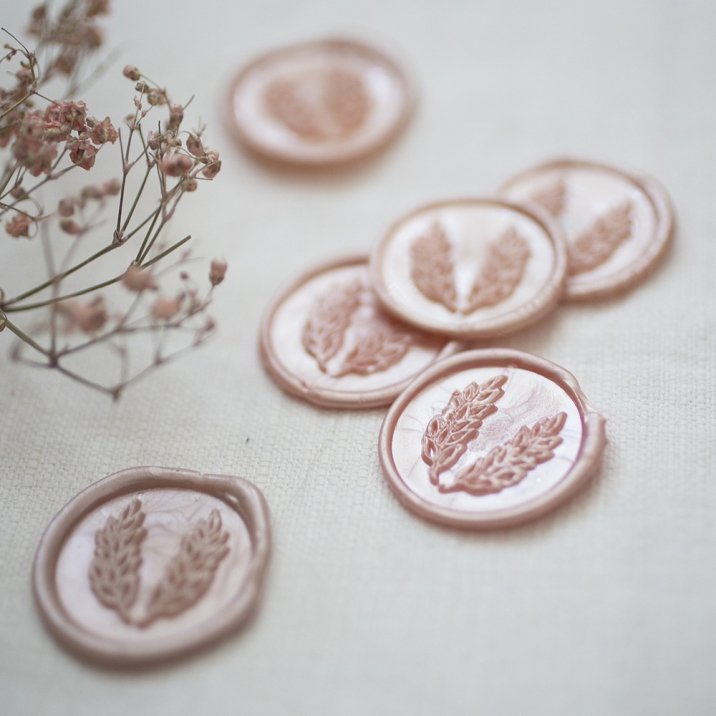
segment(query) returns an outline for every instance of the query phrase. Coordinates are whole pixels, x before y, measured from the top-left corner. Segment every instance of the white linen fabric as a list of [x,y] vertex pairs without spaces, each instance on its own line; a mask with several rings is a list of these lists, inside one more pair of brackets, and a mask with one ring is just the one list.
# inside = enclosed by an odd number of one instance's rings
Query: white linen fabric
[[[86,96],[92,114],[122,116],[130,109],[131,84],[119,75],[122,64],[135,63],[183,99],[196,94],[191,110],[208,123],[207,143],[221,150],[224,168],[212,187],[202,185],[174,222],[173,237],[195,234],[199,255],[226,257],[230,269],[213,306],[221,331],[212,343],[137,385],[117,404],[50,372],[11,364],[8,331],[0,335],[0,564],[0,711],[10,716],[231,713],[254,714],[712,714],[716,708],[715,445],[716,417],[714,275],[716,264],[716,98],[715,3],[683,0],[578,0],[429,3],[412,1],[174,2],[117,3],[107,31],[122,58]],[[422,202],[442,197],[490,193],[514,171],[563,153],[582,155],[640,169],[661,179],[673,197],[679,218],[678,240],[662,265],[644,284],[618,300],[560,307],[549,319],[500,343],[547,357],[574,372],[594,406],[606,416],[609,442],[600,474],[580,496],[551,516],[519,529],[475,535],[436,527],[403,510],[382,478],[375,445],[384,411],[323,411],[284,395],[263,372],[257,353],[257,330],[263,309],[283,283],[312,262],[371,247],[391,220]],[[78,491],[110,472],[145,464],[247,476],[263,490],[271,507],[275,542],[263,606],[250,627],[208,652],[165,668],[120,673],[88,667],[62,650],[44,630],[31,598],[30,573],[35,546],[48,521]],[[353,34],[386,47],[403,58],[421,93],[416,116],[404,135],[381,156],[351,169],[309,173],[270,168],[242,154],[223,128],[226,86],[236,68],[256,53],[281,44],[331,34]],[[25,27],[24,3],[6,3],[1,24],[19,33]],[[0,250],[1,276],[22,271],[15,247]]]

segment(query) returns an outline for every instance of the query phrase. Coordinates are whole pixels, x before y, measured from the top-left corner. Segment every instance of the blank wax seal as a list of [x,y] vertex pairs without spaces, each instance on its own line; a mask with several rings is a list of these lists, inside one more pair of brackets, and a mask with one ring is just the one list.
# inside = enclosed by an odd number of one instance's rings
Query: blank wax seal
[[389,404],[413,378],[435,360],[455,352],[460,346],[443,338],[433,336],[396,321],[381,310],[369,283],[366,256],[353,256],[321,264],[300,276],[277,297],[265,315],[260,332],[261,355],[265,368],[281,387],[291,393],[319,406],[366,408]]
[[669,198],[664,189],[654,179],[635,175],[608,165],[579,159],[560,159],[539,165],[513,177],[502,187],[501,194],[515,200],[532,202],[544,208],[560,222],[567,236],[568,270],[566,296],[577,301],[608,297],[628,289],[645,277],[665,252],[673,236],[675,219]]
[[551,362],[526,353],[504,349],[467,351],[436,363],[411,384],[392,405],[382,425],[379,441],[381,465],[391,487],[405,507],[421,516],[449,526],[478,529],[513,525],[538,517],[574,494],[596,470],[605,444],[604,419],[591,408],[573,375]]
[[240,141],[249,148],[272,159],[303,165],[322,166],[340,164],[364,157],[383,147],[404,127],[412,112],[414,102],[410,85],[400,67],[383,52],[359,42],[346,39],[326,39],[294,45],[270,52],[255,59],[242,69],[231,85],[229,93],[229,123]]
[[504,335],[535,322],[555,308],[562,294],[566,268],[566,255],[560,227],[545,211],[500,199],[466,198],[433,203],[416,209],[393,224],[376,248],[371,258],[371,276],[374,287],[384,307],[394,315],[425,330],[461,338],[480,339]]
[[33,570],[33,586],[37,606],[49,630],[61,644],[89,661],[119,666],[158,662],[190,653],[229,634],[249,616],[260,593],[270,548],[269,512],[261,492],[248,481],[235,477],[206,475],[184,470],[143,467],[125,470],[98,481],[74,497],[53,519],[38,544]]

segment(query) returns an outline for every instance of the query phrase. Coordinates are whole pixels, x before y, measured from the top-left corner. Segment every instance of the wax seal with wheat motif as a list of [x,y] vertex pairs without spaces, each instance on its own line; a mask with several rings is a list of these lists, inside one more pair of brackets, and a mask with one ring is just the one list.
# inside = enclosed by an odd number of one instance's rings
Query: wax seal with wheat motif
[[508,526],[535,518],[559,505],[581,488],[596,471],[605,444],[604,419],[591,407],[574,377],[559,366],[530,354],[506,349],[489,349],[464,352],[435,363],[408,387],[391,407],[383,423],[379,440],[381,465],[391,488],[408,509],[428,519],[452,526],[475,529]]
[[432,335],[396,320],[382,310],[369,284],[366,256],[351,256],[320,264],[303,273],[278,295],[264,316],[260,334],[261,357],[268,373],[285,390],[312,403],[325,407],[366,408],[389,404],[418,373],[437,359],[449,355],[460,347],[457,343],[446,338]]
[[529,202],[542,208],[555,218],[564,228],[567,240],[568,274],[565,295],[570,300],[588,300],[611,297],[634,286],[646,277],[665,253],[674,235],[675,219],[671,202],[664,188],[655,180],[602,163],[582,159],[567,158],[553,160],[524,171],[508,180],[501,190],[502,195],[513,200]]
[[323,166],[343,164],[362,158],[383,148],[400,132],[411,116],[414,102],[411,86],[399,65],[384,52],[361,42],[348,39],[330,38],[285,47],[263,54],[243,67],[231,85],[228,95],[227,125],[243,146],[266,158],[303,166]]
[[435,202],[419,208],[397,220],[387,231],[371,255],[371,282],[383,307],[397,318],[426,331],[462,339],[486,339],[508,334],[540,320],[556,307],[562,294],[566,272],[566,256],[562,230],[546,212],[501,199],[467,198]]
[[98,481],[73,498],[50,523],[37,548],[33,572],[33,585],[37,606],[48,628],[59,642],[82,657],[97,663],[124,665],[162,661],[194,651],[231,633],[249,617],[261,592],[270,544],[268,508],[258,488],[239,477],[204,475],[189,471],[146,467],[128,469]]

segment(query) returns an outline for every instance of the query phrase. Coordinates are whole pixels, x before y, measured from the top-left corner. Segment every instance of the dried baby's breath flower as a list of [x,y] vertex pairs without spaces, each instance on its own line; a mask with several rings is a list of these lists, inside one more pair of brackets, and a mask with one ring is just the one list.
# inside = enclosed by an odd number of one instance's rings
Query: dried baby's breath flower
[[29,236],[31,222],[29,217],[24,214],[18,214],[13,217],[5,224],[5,228],[8,234],[14,238],[27,237]]
[[160,296],[155,301],[151,309],[152,315],[155,319],[163,321],[169,321],[177,315],[181,308],[181,299],[162,296]]
[[[0,150],[4,150],[4,166],[0,166],[0,215],[7,237],[43,237],[32,243],[46,262],[48,278],[10,297],[0,288],[0,326],[23,341],[13,355],[22,362],[37,365],[38,361],[25,358],[23,351],[33,350],[41,365],[60,369],[62,374],[117,399],[130,385],[179,354],[203,343],[216,326],[206,314],[215,289],[225,278],[226,262],[213,260],[202,289],[184,267],[192,259],[186,245],[191,236],[169,238],[168,227],[183,196],[198,190],[202,179],[213,179],[222,167],[217,151],[205,149],[202,139],[203,128],[191,133],[182,128],[188,103],[174,103],[167,89],[154,83],[134,65],[124,66],[123,75],[136,84],[127,99],[130,111],[120,123],[93,113],[79,95],[79,86],[104,36],[97,20],[108,13],[109,0],[68,0],[53,7],[44,3],[31,12],[29,33],[38,41],[38,56],[19,42],[8,44],[1,62],[9,85],[0,87]],[[97,155],[107,151],[115,157],[116,175],[96,180],[69,196],[66,189],[52,200],[57,209],[45,212],[40,199],[70,172],[98,172]],[[65,361],[73,353],[108,349],[121,366],[116,381],[98,380],[73,370]],[[152,357],[142,366],[129,361],[134,343],[145,340],[152,346]],[[125,290],[114,292],[120,307],[110,309],[98,290],[117,283]],[[168,271],[177,271],[183,289],[177,296],[163,281],[173,281]],[[39,328],[25,333],[24,319],[46,312],[46,319],[34,322]],[[11,267],[0,260],[0,286]],[[118,251],[120,273],[108,255]],[[92,277],[91,267],[95,265],[108,273]],[[147,192],[154,192],[151,201],[142,200]],[[52,102],[48,96],[69,98]],[[96,361],[96,367],[102,368],[106,361]],[[50,91],[43,86],[52,80]]]
[[151,269],[144,269],[134,263],[128,269],[124,275],[121,282],[124,287],[131,291],[139,293],[148,290],[156,290],[158,285]]
[[210,267],[209,280],[212,286],[216,286],[223,282],[227,269],[227,265],[226,261],[215,259],[211,261]]
[[141,77],[141,73],[139,69],[132,65],[126,65],[123,70],[123,75],[127,78],[134,81],[138,81]]

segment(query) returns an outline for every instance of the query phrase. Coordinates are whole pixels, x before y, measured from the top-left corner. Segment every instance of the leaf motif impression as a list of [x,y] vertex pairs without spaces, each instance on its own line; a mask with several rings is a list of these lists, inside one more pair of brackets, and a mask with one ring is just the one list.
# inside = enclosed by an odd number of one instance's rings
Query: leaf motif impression
[[590,228],[585,231],[573,242],[568,247],[568,266],[570,274],[577,274],[592,270],[605,262],[623,242],[631,236],[633,208],[631,202],[627,201],[609,210],[599,217]]
[[358,74],[342,69],[334,68],[329,73],[326,79],[325,98],[326,106],[333,120],[340,129],[341,134],[348,135],[356,131],[364,122],[368,113],[369,105],[369,98],[361,78]]
[[552,183],[534,192],[530,197],[530,201],[539,205],[556,218],[563,212],[566,202],[566,183],[561,179],[557,179]]
[[492,448],[485,456],[458,472],[454,483],[450,485],[437,485],[441,492],[463,491],[476,496],[492,494],[517,484],[538,465],[548,461],[554,456],[554,451],[563,441],[560,434],[566,420],[566,413],[560,412],[553,416],[542,418],[531,427],[522,426],[514,437],[502,445]]
[[130,611],[136,600],[140,583],[139,571],[142,563],[141,546],[148,532],[143,526],[145,516],[140,499],[135,499],[121,511],[118,517],[108,516],[104,526],[95,533],[95,548],[89,571],[89,580],[91,589],[102,605],[115,611],[125,623],[131,623]]
[[469,296],[468,301],[462,313],[469,314],[478,309],[496,305],[507,299],[516,289],[523,277],[526,265],[531,255],[527,242],[517,231],[514,227],[509,227],[498,240],[489,245],[485,262],[480,273],[476,279]]
[[379,318],[370,322],[360,337],[346,356],[341,367],[334,375],[338,377],[350,374],[366,376],[386,370],[400,361],[411,347],[413,340],[411,335],[401,330],[392,322]]
[[163,577],[152,592],[148,604],[146,617],[142,621],[141,626],[147,626],[158,618],[176,616],[197,602],[209,589],[218,566],[230,551],[227,545],[229,534],[223,527],[220,512],[214,508],[207,519],[200,519],[192,530],[182,538],[179,550],[166,567]]
[[269,83],[264,94],[265,105],[273,117],[294,133],[307,141],[318,142],[349,136],[363,125],[369,110],[369,96],[359,74],[338,68],[332,68],[324,72],[312,73],[296,78],[278,78]]
[[430,420],[423,435],[421,457],[423,461],[429,468],[428,472],[430,480],[433,484],[438,484],[439,475],[455,465],[465,452],[468,444],[476,438],[485,418],[497,411],[495,404],[504,394],[502,387],[508,379],[506,375],[497,375],[481,385],[473,381],[463,390],[454,390],[446,407]]
[[293,132],[307,140],[317,141],[325,138],[324,132],[319,123],[315,111],[303,101],[293,80],[287,79],[276,79],[267,86],[264,96],[265,103],[270,113],[280,122]]
[[428,299],[441,304],[453,313],[457,312],[457,297],[454,279],[454,268],[452,256],[452,247],[443,227],[436,221],[426,233],[415,240],[411,247],[411,277],[418,290]]
[[343,345],[345,331],[349,325],[353,314],[360,304],[360,294],[363,289],[362,283],[358,278],[346,284],[335,286],[326,293],[318,297],[311,307],[303,327],[301,338],[302,344],[307,353],[315,358],[321,371],[328,374],[328,361],[335,356]]

